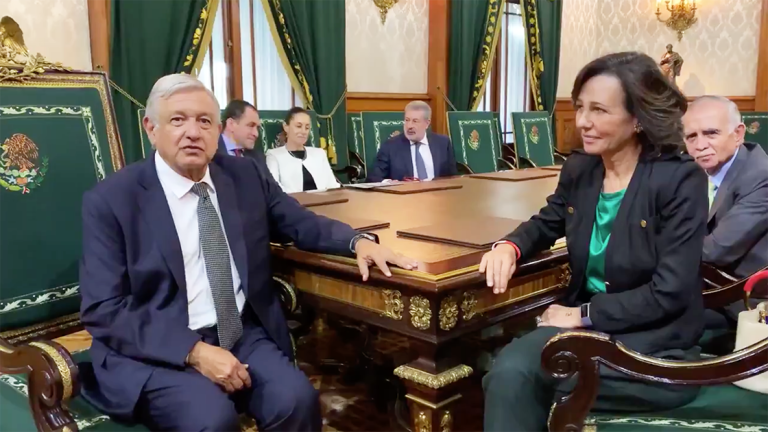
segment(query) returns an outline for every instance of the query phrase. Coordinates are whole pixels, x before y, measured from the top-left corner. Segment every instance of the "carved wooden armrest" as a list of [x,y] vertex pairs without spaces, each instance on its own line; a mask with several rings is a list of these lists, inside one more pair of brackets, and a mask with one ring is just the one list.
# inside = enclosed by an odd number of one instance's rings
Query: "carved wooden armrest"
[[608,334],[586,331],[568,331],[552,337],[542,352],[542,368],[556,378],[565,379],[578,372],[578,380],[572,393],[555,402],[548,421],[549,432],[580,432],[596,397],[600,381],[599,368],[600,363],[636,379],[661,383],[688,385],[711,385],[735,382],[758,374],[768,370],[768,339],[722,357],[692,362],[663,360],[644,355],[625,347],[622,343],[613,341]]
[[502,158],[498,158],[497,161],[497,166],[502,169],[511,170],[516,170],[516,169],[515,165],[506,159]]
[[562,153],[557,150],[553,150],[553,155],[555,162],[556,165],[560,165],[564,164],[568,156]]
[[[721,270],[707,264],[703,264],[701,268],[704,281],[705,281],[704,300],[704,304],[705,308],[710,309],[726,306],[741,300],[748,304],[744,289],[748,280],[755,275],[740,280],[733,276],[728,274]],[[768,270],[768,266],[756,273],[759,274]]]
[[459,175],[469,175],[474,174],[474,173],[468,165],[461,162],[456,162],[457,170]]
[[33,417],[38,431],[48,432],[59,431],[76,432],[78,428],[73,418],[63,405],[67,401],[77,396],[79,391],[78,368],[68,351],[56,342],[50,341],[37,341],[18,346],[13,346],[0,338],[0,374],[26,374],[28,378],[28,395]]

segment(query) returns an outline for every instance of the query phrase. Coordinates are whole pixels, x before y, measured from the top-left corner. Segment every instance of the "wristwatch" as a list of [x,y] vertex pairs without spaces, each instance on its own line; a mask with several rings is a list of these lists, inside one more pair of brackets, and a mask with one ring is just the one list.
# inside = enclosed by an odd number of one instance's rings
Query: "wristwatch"
[[350,251],[354,254],[356,253],[355,248],[358,241],[362,239],[366,239],[375,243],[379,243],[379,240],[377,236],[367,233],[359,233],[353,237],[350,243]]
[[590,303],[583,303],[580,308],[581,312],[581,316],[582,326],[585,327],[590,327],[592,326],[592,322],[590,318]]

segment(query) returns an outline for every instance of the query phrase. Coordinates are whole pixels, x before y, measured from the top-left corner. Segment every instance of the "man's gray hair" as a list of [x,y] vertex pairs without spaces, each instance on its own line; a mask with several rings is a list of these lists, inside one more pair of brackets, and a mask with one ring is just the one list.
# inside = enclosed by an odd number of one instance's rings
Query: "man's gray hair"
[[742,122],[742,118],[737,105],[731,100],[725,97],[716,95],[705,95],[697,98],[688,106],[692,107],[703,101],[713,101],[721,103],[727,108],[729,120],[729,127],[732,133]]
[[221,122],[218,114],[220,110],[218,101],[213,93],[205,87],[203,83],[193,76],[185,74],[172,74],[161,77],[154,85],[147,100],[146,109],[146,115],[154,125],[159,123],[157,108],[160,99],[166,99],[179,92],[193,90],[202,90],[207,92],[211,98],[216,103],[217,109],[216,114],[212,120],[216,123]]
[[423,112],[424,116],[427,120],[431,120],[431,108],[429,104],[423,101],[418,100],[412,101],[407,104],[404,111],[414,110]]

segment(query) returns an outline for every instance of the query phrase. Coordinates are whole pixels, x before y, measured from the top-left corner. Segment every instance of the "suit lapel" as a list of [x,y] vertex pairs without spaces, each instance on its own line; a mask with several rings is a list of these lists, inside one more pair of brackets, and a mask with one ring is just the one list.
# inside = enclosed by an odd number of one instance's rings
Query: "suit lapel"
[[579,229],[576,232],[576,238],[574,242],[574,253],[571,259],[574,270],[579,269],[582,275],[585,271],[589,254],[590,241],[596,213],[596,208],[602,186],[604,174],[604,168],[602,163],[596,158],[596,166],[590,170],[588,184],[586,188],[575,188],[575,196],[571,203],[566,203],[567,206],[581,206],[574,209],[580,214],[581,219],[578,224]]
[[401,145],[404,150],[400,152],[405,162],[407,176],[412,178],[415,176],[413,170],[413,165],[411,153],[411,144],[408,138],[403,134],[400,135],[402,136]]
[[233,181],[216,163],[211,163],[209,166],[211,177],[214,184],[226,235],[243,288],[247,294],[248,282],[248,276],[247,255],[244,238],[242,221],[235,191],[235,186]]
[[144,162],[144,173],[140,178],[140,182],[144,189],[139,199],[139,206],[143,219],[151,228],[159,248],[177,284],[182,291],[186,291],[186,283],[182,251],[173,219],[164,191],[160,183],[155,166],[154,151],[151,156],[146,158]]
[[735,157],[735,159],[729,168],[716,194],[708,215],[708,223],[714,217],[728,195],[728,191],[733,183],[738,174],[740,166],[744,160],[748,157],[748,150],[742,146]]

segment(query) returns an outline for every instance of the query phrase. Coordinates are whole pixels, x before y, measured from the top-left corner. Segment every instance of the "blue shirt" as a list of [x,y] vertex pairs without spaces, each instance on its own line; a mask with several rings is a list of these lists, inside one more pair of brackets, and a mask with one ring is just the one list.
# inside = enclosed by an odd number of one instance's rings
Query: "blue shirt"
[[729,169],[736,158],[739,150],[740,146],[738,146],[734,154],[721,168],[718,172],[714,175],[709,176],[709,179],[714,186],[714,192],[716,193],[721,185]]
[[235,149],[239,149],[240,147],[230,138],[224,134],[220,134],[225,144],[227,151],[229,155],[235,156]]

